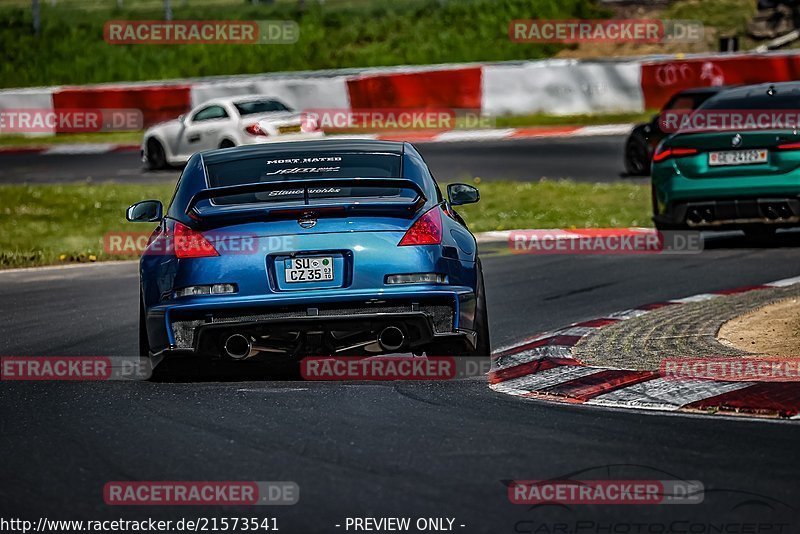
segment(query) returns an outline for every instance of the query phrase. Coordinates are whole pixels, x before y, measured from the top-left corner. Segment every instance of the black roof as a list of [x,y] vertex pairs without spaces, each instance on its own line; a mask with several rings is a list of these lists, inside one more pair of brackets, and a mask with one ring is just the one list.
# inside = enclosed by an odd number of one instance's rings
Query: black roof
[[740,98],[767,95],[767,92],[771,87],[774,91],[774,95],[779,96],[800,95],[800,82],[794,81],[785,82],[764,83],[740,86],[733,88],[725,94],[725,98]]
[[723,85],[724,86],[716,86],[696,87],[688,89],[677,92],[674,96],[682,95],[697,94],[714,94],[737,87],[738,86],[732,85],[727,86]]
[[278,153],[283,154],[316,152],[322,154],[328,152],[377,152],[403,154],[405,146],[403,142],[362,139],[322,139],[318,140],[277,142],[205,151],[200,153],[205,163],[220,163],[250,157],[256,157]]

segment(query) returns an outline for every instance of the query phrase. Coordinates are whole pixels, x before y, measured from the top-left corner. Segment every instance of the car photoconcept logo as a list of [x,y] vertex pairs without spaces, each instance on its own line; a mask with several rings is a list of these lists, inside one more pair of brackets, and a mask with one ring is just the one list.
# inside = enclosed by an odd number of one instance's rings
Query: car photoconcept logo
[[742,139],[741,135],[737,133],[738,134],[735,134],[731,140],[731,146],[733,147],[737,147],[741,145]]
[[313,228],[316,225],[317,221],[311,214],[304,214],[298,219],[298,223],[302,228],[307,229]]

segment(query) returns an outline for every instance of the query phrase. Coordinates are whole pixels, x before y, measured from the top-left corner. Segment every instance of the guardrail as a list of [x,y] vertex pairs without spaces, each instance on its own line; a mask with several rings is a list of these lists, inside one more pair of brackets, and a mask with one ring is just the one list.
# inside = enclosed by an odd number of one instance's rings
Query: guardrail
[[800,79],[800,52],[619,58],[611,61],[554,59],[540,61],[475,64],[454,64],[368,69],[352,69],[234,76],[83,86],[12,89],[0,91],[0,110],[13,109],[137,108],[142,110],[146,125],[172,118],[211,98],[249,94],[266,94],[279,98],[298,110],[321,108],[332,109],[424,108],[478,109],[486,115],[517,115],[544,113],[557,115],[635,112],[661,107],[673,93],[690,87],[786,81]]

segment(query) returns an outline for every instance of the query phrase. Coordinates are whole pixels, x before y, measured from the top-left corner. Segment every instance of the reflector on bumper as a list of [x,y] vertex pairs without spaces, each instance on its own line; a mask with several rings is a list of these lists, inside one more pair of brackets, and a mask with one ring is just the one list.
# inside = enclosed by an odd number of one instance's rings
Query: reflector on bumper
[[412,274],[400,274],[388,275],[386,278],[386,284],[404,284],[425,283],[442,284],[447,283],[447,279],[446,275],[434,273],[416,273]]

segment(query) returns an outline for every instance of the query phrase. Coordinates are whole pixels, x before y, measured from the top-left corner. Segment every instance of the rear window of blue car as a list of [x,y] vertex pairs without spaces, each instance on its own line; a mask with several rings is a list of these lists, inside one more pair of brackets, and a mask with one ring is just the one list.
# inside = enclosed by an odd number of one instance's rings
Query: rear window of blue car
[[[248,158],[206,165],[209,187],[218,187],[260,183],[286,183],[286,189],[278,193],[261,193],[223,197],[214,199],[215,204],[228,204],[258,202],[282,202],[303,201],[304,190],[292,187],[292,182],[300,179],[317,178],[386,178],[401,177],[401,155],[392,153],[330,153],[302,154],[294,153],[269,155],[269,157]],[[317,187],[309,191],[309,198],[395,197],[406,194],[397,188],[329,187]]]

